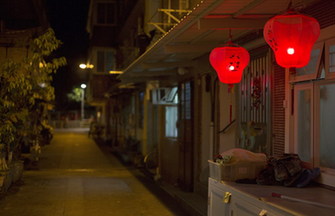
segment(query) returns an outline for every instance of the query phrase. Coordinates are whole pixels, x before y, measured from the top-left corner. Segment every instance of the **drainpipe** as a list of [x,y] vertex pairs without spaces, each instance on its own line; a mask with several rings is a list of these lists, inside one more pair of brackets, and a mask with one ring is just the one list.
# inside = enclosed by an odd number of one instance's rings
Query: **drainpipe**
[[290,146],[292,135],[292,133],[290,125],[291,117],[290,119],[292,102],[291,89],[291,85],[289,82],[290,76],[290,72],[289,68],[285,68],[285,99],[283,103],[283,107],[285,108],[285,139],[284,137],[285,143],[285,152],[288,153],[293,151],[293,150]]

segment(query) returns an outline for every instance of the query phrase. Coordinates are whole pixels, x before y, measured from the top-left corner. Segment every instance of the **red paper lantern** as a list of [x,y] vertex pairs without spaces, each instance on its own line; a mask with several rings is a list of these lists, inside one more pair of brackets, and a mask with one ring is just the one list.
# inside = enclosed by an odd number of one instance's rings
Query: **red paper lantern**
[[270,46],[274,52],[277,63],[281,66],[286,68],[293,67],[303,67],[309,63],[311,50],[314,44],[319,36],[320,32],[320,27],[318,21],[312,17],[311,17],[293,12],[288,12],[288,13],[281,15],[276,16],[272,18],[265,24],[264,31],[264,37],[266,41]]
[[250,58],[248,51],[244,48],[231,43],[227,43],[224,47],[218,47],[213,49],[210,54],[209,59],[212,66],[216,71],[218,75],[220,81],[227,84],[232,84],[239,83],[241,80],[244,68],[248,65]]

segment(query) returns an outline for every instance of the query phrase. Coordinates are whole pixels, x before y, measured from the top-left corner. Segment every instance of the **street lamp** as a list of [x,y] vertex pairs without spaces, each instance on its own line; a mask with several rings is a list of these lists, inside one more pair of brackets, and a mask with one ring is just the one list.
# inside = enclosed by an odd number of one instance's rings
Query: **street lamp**
[[87,68],[91,69],[95,67],[94,66],[93,64],[81,64],[78,66],[82,69],[86,69]]
[[85,88],[87,87],[86,84],[81,84],[82,93],[81,96],[81,120],[85,119],[84,118],[84,100]]

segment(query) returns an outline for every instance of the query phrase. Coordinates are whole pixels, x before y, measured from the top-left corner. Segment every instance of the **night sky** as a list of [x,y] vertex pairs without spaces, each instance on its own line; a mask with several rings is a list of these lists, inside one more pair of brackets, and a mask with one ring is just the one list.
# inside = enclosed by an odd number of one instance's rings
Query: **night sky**
[[71,103],[67,102],[66,94],[71,92],[74,87],[79,87],[81,83],[86,82],[86,76],[85,71],[80,70],[78,66],[81,62],[86,62],[88,43],[88,34],[86,31],[86,26],[89,0],[47,0],[46,3],[48,20],[51,26],[54,30],[57,38],[63,42],[62,46],[56,52],[56,56],[64,56],[67,60],[67,66],[61,68],[54,76],[53,84],[55,88],[56,100],[56,109],[71,109]]

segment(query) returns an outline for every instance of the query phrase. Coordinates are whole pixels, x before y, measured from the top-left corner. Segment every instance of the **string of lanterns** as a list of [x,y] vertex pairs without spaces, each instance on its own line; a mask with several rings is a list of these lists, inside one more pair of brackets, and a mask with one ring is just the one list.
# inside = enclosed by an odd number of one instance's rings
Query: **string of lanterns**
[[[313,46],[320,34],[320,27],[318,22],[315,18],[298,13],[294,11],[288,11],[287,13],[273,17],[265,24],[263,32],[265,41],[269,44],[274,53],[277,64],[285,68],[296,67],[303,67],[307,65],[310,59],[310,54]],[[250,60],[250,55],[246,49],[235,44],[230,41],[222,47],[217,47],[212,50],[209,56],[210,63],[217,73],[219,80],[223,83],[229,84],[230,86],[241,81],[244,68],[247,66]]]

